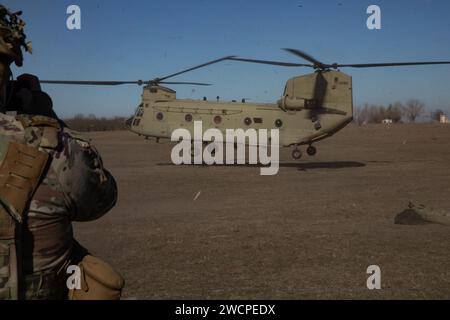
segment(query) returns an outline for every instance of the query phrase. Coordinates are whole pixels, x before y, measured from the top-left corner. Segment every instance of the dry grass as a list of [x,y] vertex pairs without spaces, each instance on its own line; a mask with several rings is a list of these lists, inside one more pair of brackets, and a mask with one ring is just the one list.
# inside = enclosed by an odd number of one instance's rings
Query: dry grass
[[[450,125],[428,124],[405,124],[401,125],[350,125],[334,136],[317,144],[318,154],[313,158],[305,156],[300,162],[290,159],[291,149],[282,149],[280,155],[280,172],[274,176],[259,176],[259,166],[173,166],[170,160],[171,144],[164,140],[157,143],[125,131],[90,133],[94,144],[102,154],[105,165],[117,179],[119,194],[117,205],[107,214],[95,222],[75,224],[76,237],[95,254],[110,262],[126,279],[125,298],[166,299],[170,298],[249,299],[285,299],[332,298],[395,299],[450,298],[450,227],[438,224],[400,225],[394,223],[396,215],[407,208],[409,201],[420,203],[442,210],[449,210],[450,204]],[[373,264],[380,265],[382,290],[368,290],[366,268]]]

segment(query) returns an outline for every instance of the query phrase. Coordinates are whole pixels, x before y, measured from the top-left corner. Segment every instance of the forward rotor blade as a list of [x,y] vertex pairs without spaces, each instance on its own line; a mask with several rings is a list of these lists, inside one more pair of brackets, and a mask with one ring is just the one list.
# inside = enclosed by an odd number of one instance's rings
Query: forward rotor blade
[[159,82],[178,75],[191,71],[207,66],[213,64],[226,60],[227,60],[234,57],[235,56],[228,56],[208,62],[194,67],[175,73],[159,78],[154,79],[153,81],[155,82]]
[[437,61],[433,62],[414,62],[392,63],[380,63],[358,64],[335,64],[331,65],[333,68],[344,67],[362,68],[379,67],[405,66],[424,65],[433,65],[450,64],[450,61]]
[[140,80],[136,81],[89,81],[67,80],[40,80],[40,83],[47,84],[53,84],[74,85],[88,85],[107,86],[111,86],[129,84],[135,84],[140,85],[149,83],[149,81],[144,81]]
[[73,85],[84,85],[107,86],[114,86],[128,84],[136,84],[138,85],[155,83],[156,85],[159,83],[173,85],[191,85],[208,86],[212,85],[208,83],[192,82],[158,82],[156,83],[152,81],[81,81],[75,80],[77,81],[67,80],[41,80],[40,83],[47,84]]
[[249,59],[242,58],[238,58],[232,57],[234,58],[229,58],[228,60],[240,61],[245,62],[255,63],[264,64],[281,66],[292,67],[314,67],[313,65],[309,64],[303,64],[295,63],[283,62],[267,60]]
[[163,81],[159,82],[157,82],[162,84],[177,85],[191,85],[206,86],[210,86],[213,85],[208,83],[192,82],[182,82],[184,81],[178,82],[174,82],[168,81],[170,82]]
[[314,64],[314,66],[320,68],[324,68],[326,65],[306,53],[296,49],[284,48],[284,50],[302,58]]

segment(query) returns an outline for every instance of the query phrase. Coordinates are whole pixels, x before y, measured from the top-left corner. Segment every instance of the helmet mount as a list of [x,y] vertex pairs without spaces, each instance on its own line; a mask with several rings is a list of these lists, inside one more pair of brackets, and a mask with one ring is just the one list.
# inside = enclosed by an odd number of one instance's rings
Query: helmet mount
[[32,53],[32,49],[31,42],[26,42],[26,36],[24,32],[25,22],[19,17],[22,13],[21,11],[17,12],[12,12],[2,5],[0,5],[0,56],[5,57],[11,62],[15,62],[18,67],[22,66],[23,62],[22,47],[26,51]]

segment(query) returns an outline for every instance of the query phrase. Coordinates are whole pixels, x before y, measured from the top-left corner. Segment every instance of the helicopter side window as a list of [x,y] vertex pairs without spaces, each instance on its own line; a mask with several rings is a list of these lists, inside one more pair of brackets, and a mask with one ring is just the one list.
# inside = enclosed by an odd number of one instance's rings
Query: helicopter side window
[[162,121],[164,118],[164,116],[162,112],[158,112],[156,115],[156,119],[160,121]]

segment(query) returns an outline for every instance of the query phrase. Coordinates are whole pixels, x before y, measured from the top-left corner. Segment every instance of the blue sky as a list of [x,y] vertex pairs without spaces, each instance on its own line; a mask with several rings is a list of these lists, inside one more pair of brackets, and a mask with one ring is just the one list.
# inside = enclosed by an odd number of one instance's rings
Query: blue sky
[[[279,49],[287,47],[297,48],[305,51],[324,62],[356,63],[431,60],[450,60],[450,0],[390,1],[341,0],[329,1],[297,0],[275,1],[195,0],[151,1],[137,0],[121,1],[9,0],[1,2],[13,10],[23,10],[23,18],[27,23],[28,38],[33,42],[34,55],[26,54],[24,68],[14,68],[15,75],[22,73],[35,73],[42,79],[111,80],[145,80],[172,73],[185,68],[227,55],[296,62],[303,61]],[[365,103],[382,104],[416,98],[426,103],[428,110],[441,108],[450,113],[450,66],[433,66],[367,69],[361,70],[347,68],[341,70],[353,76],[355,106]],[[273,102],[280,97],[286,80],[290,77],[309,72],[306,68],[289,68],[233,62],[225,62],[176,77],[172,80],[212,82],[212,87],[173,86],[180,98],[220,97],[226,100],[248,98],[254,101]],[[52,96],[56,112],[64,118],[79,113],[103,116],[130,115],[139,103],[142,88],[137,86],[107,87],[86,87],[45,85],[44,89]],[[82,30],[70,31],[66,28],[66,8],[72,4],[80,5],[82,15]],[[368,30],[366,9],[371,4],[380,5],[382,14],[382,30]]]

